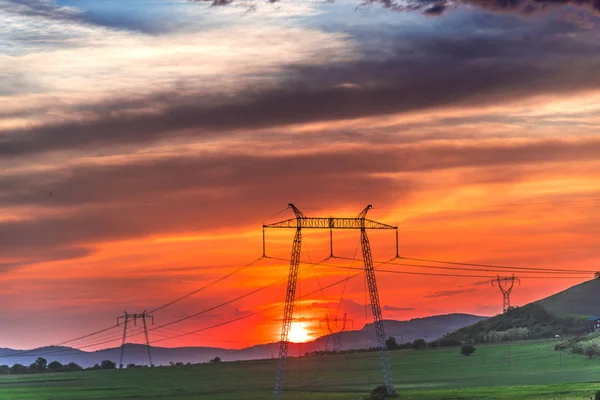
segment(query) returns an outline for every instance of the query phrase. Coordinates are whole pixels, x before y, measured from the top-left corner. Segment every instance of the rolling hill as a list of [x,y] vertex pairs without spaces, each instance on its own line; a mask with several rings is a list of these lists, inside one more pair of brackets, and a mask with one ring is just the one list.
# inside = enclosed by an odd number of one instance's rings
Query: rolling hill
[[510,308],[507,312],[459,329],[452,333],[444,336],[440,341],[440,345],[455,345],[461,342],[472,342],[479,343],[516,340],[551,338],[556,335],[567,336],[578,335],[589,331],[589,323],[586,317],[570,315],[558,315],[546,309],[538,301],[520,307]]
[[558,315],[572,315],[595,316],[600,315],[600,280],[594,279],[571,287],[565,290],[545,298],[537,302],[546,309]]
[[577,335],[589,331],[589,324],[586,317],[600,315],[600,279],[594,279],[579,284],[540,300],[510,310],[506,313],[460,328],[450,334],[444,336],[443,340],[447,343],[454,343],[470,341],[479,343],[489,341],[491,336],[497,337],[504,335],[504,340],[509,340],[510,335],[517,335],[518,331],[514,329],[526,329],[527,333],[520,333],[530,339],[552,337],[556,335]]

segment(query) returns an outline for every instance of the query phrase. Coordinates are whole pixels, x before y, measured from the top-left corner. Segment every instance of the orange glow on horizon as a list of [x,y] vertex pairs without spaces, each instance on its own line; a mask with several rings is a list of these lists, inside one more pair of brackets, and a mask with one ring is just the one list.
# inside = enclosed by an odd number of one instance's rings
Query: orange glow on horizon
[[301,321],[297,322],[293,322],[289,334],[289,338],[290,342],[299,343],[303,343],[308,342],[311,338],[303,323]]

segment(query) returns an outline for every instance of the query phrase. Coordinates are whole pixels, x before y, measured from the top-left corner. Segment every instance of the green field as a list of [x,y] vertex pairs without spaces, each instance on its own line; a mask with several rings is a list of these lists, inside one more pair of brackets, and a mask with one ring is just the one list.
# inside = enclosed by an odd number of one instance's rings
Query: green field
[[[395,351],[390,353],[394,383],[403,399],[589,399],[596,390],[600,390],[600,360],[588,358],[563,352],[561,366],[561,354],[553,349],[556,341],[530,341],[508,344],[480,345],[471,357],[460,356],[458,348]],[[271,399],[276,365],[275,360],[262,360],[177,367],[164,367],[117,370],[11,376],[0,377],[0,400],[33,399],[37,400],[136,399]],[[285,399],[358,399],[381,382],[378,353],[292,358],[288,360]]]

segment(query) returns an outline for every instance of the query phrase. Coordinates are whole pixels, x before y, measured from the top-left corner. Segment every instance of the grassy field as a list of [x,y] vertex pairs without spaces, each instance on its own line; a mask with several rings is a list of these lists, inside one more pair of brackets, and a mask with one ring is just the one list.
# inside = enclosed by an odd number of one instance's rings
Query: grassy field
[[[561,354],[553,349],[555,341],[530,341],[507,344],[494,344],[478,346],[477,351],[470,357],[461,356],[458,348],[395,351],[390,353],[395,386],[403,399],[529,399],[583,399],[588,400],[596,390],[600,390],[600,360],[565,353]],[[274,360],[263,360],[178,367],[162,367],[125,370],[91,371],[0,377],[0,400],[168,399],[178,400],[191,399],[271,399],[276,365]],[[285,399],[359,399],[381,382],[378,352],[347,355],[294,358],[288,360]]]

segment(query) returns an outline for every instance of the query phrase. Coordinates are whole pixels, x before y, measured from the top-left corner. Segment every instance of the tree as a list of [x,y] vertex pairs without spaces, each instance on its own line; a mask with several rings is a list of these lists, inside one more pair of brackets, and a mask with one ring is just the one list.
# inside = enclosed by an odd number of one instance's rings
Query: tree
[[83,370],[83,368],[77,364],[73,362],[71,362],[64,367],[64,370],[69,371],[78,371]]
[[137,365],[133,363],[129,363],[129,365],[128,363],[126,367],[129,369],[138,367],[137,366]]
[[221,361],[220,357],[216,356],[216,357],[210,360],[210,363],[220,363]]
[[389,337],[386,341],[386,346],[388,350],[396,350],[398,347],[395,337]]
[[115,369],[116,367],[116,363],[110,360],[103,360],[100,365],[100,369]]
[[52,372],[56,372],[61,370],[63,369],[63,365],[60,362],[56,361],[52,361],[47,365],[47,369]]
[[465,356],[469,356],[476,351],[476,348],[474,346],[470,345],[463,345],[461,349],[461,354]]
[[39,356],[35,362],[35,363],[37,371],[42,372],[44,372],[47,366],[47,360]]
[[14,364],[10,369],[10,373],[13,374],[23,374],[28,372],[29,370],[27,367],[21,364]]
[[427,345],[424,339],[416,339],[413,343],[413,348],[416,349],[424,349],[428,346]]
[[0,374],[2,375],[6,375],[10,374],[10,367],[7,365],[0,365]]

